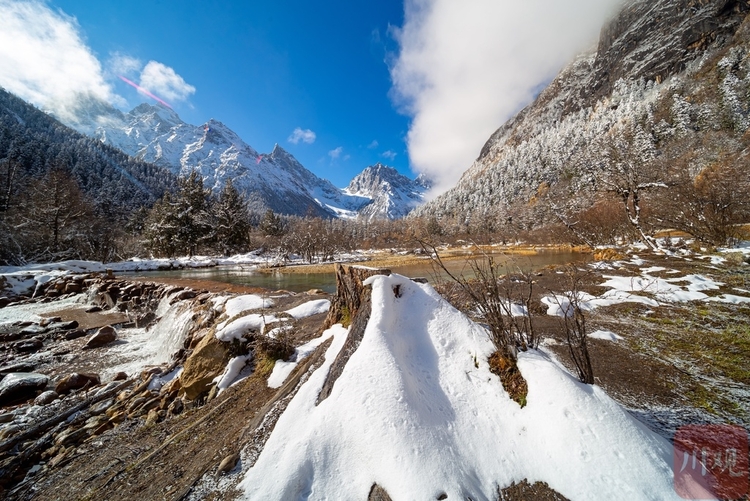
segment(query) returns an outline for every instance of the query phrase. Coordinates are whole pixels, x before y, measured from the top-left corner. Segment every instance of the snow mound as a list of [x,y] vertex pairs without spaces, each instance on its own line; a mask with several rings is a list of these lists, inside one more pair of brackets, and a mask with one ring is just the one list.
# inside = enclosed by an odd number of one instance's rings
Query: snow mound
[[330,301],[326,299],[321,299],[319,300],[315,300],[304,303],[296,307],[286,310],[286,313],[296,319],[302,319],[317,314],[327,312],[330,307]]
[[604,330],[597,330],[590,333],[589,332],[588,337],[596,339],[611,341],[618,341],[623,339],[623,337],[614,333],[610,331]]
[[225,312],[228,317],[233,317],[245,311],[270,307],[274,305],[273,300],[256,295],[243,295],[227,300],[225,304]]
[[[379,483],[393,499],[435,499],[443,493],[450,499],[495,500],[497,488],[527,478],[530,482],[543,481],[569,499],[679,499],[672,487],[672,451],[668,442],[641,425],[598,387],[581,384],[545,353],[537,350],[521,354],[519,365],[530,386],[526,406],[522,409],[510,399],[485,361],[494,350],[485,331],[443,300],[428,284],[417,284],[399,275],[372,277],[372,313],[361,344],[349,360],[329,397],[316,406],[315,402],[334,358],[345,342],[346,331],[338,325],[331,329],[333,340],[322,366],[309,377],[278,421],[261,455],[240,484],[245,499],[366,499],[373,483]],[[393,293],[399,285],[400,298]]]
[[278,319],[272,315],[250,314],[239,318],[217,329],[215,334],[216,338],[223,342],[229,342],[235,339],[242,340],[244,335],[253,330],[257,330],[263,333],[266,325],[278,321]]

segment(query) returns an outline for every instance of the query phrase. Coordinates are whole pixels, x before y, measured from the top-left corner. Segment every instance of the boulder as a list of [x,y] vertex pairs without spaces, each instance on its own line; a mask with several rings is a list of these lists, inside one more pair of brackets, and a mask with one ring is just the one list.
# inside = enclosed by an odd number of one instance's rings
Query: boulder
[[47,405],[59,398],[59,394],[55,391],[49,390],[50,391],[45,391],[38,396],[34,400],[34,405],[40,406]]
[[45,388],[49,380],[46,375],[35,373],[8,373],[0,382],[0,406],[5,406],[13,403],[26,401],[37,396],[37,393]]
[[66,340],[71,340],[86,336],[86,334],[85,330],[80,329],[77,329],[66,332],[64,336]]
[[216,377],[222,375],[226,366],[230,359],[229,346],[219,340],[213,335],[206,335],[200,341],[192,354],[185,362],[180,378],[181,389],[179,394],[190,400],[194,400],[208,391],[211,384]]
[[65,294],[74,293],[81,293],[83,289],[83,287],[82,283],[74,282],[69,282],[65,284],[64,291]]
[[39,339],[33,338],[31,339],[17,342],[13,345],[13,349],[18,352],[23,353],[29,353],[37,351],[43,347],[43,342]]
[[4,297],[0,297],[0,308],[3,308],[9,305],[12,301],[8,297],[2,296]]
[[87,313],[95,313],[103,311],[101,310],[103,309],[99,306],[92,306],[84,310],[86,314]]
[[99,347],[105,345],[114,341],[117,339],[117,333],[113,326],[104,326],[97,331],[86,343],[83,347],[83,349],[89,349]]
[[100,378],[98,374],[90,373],[71,373],[60,380],[55,387],[55,391],[59,394],[67,394],[74,390],[80,389],[86,387],[91,387],[100,384]]
[[123,381],[127,379],[128,377],[126,373],[121,371],[114,376],[113,381]]

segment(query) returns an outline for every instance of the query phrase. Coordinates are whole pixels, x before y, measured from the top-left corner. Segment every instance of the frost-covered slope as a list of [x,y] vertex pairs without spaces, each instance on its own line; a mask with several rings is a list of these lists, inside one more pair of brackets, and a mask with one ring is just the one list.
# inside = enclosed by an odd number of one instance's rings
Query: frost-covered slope
[[344,191],[351,196],[366,198],[373,201],[359,211],[360,215],[369,219],[394,219],[402,217],[416,207],[424,203],[424,194],[430,188],[430,184],[425,178],[421,176],[414,180],[402,175],[393,168],[378,163],[373,166],[369,166],[353,179]]
[[[750,6],[745,2],[733,0],[633,0],[603,29],[598,47],[574,60],[532,103],[493,134],[455,188],[416,210],[415,215],[449,217],[465,221],[493,217],[526,229],[556,220],[556,213],[568,206],[586,207],[601,186],[613,162],[624,160],[642,164],[644,160],[663,160],[659,169],[674,165],[681,154],[718,130],[730,141],[743,136],[748,124],[747,94],[750,44],[745,18]],[[706,142],[702,154],[688,167],[693,176],[725,150],[742,151],[743,146],[726,145],[715,138]],[[613,152],[612,143],[622,138],[628,151]]]
[[376,482],[394,499],[496,499],[497,489],[525,479],[543,481],[570,500],[679,499],[672,486],[672,449],[667,441],[646,429],[596,386],[582,385],[543,351],[522,354],[518,364],[529,385],[528,404],[522,409],[510,399],[485,361],[494,349],[485,331],[442,299],[431,287],[396,275],[372,277],[372,313],[359,348],[353,353],[327,399],[315,403],[332,362],[348,334],[339,324],[325,334],[334,338],[323,365],[312,374],[283,412],[256,463],[247,473],[241,485],[246,499],[365,499]]
[[[220,122],[213,119],[198,127],[183,122],[175,112],[165,107],[142,104],[128,113],[123,113],[102,103],[87,101],[79,105],[79,121],[71,125],[82,131],[143,160],[168,168],[177,175],[185,175],[196,168],[202,176],[205,185],[217,191],[231,178],[235,186],[247,195],[255,211],[270,208],[279,213],[331,217],[356,217],[361,209],[367,207],[366,217],[401,217],[417,204],[418,199],[410,197],[409,188],[397,188],[395,192],[379,192],[376,185],[365,193],[349,193],[318,177],[303,166],[290,154],[277,145],[270,154],[260,153],[243,141],[236,133]],[[408,179],[402,177],[398,186],[406,186]],[[389,184],[382,186],[384,190],[392,188]]]

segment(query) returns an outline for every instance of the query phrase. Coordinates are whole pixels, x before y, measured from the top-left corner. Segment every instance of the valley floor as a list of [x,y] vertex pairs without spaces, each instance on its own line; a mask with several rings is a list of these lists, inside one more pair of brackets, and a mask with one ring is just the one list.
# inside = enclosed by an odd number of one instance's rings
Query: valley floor
[[[736,424],[750,430],[750,268],[739,253],[708,256],[686,252],[655,253],[631,249],[604,261],[593,261],[577,267],[584,270],[581,290],[587,293],[589,345],[597,385],[650,428],[670,441],[681,425],[711,423]],[[299,381],[304,381],[322,361],[326,343],[306,358],[279,390],[267,387],[268,372],[257,371],[212,400],[173,418],[144,426],[143,419],[129,419],[115,428],[82,444],[61,463],[43,470],[5,494],[9,499],[59,500],[64,499],[231,499],[246,467],[240,464],[228,475],[218,472],[222,459],[241,453],[257,456]],[[535,329],[543,337],[542,350],[553,353],[573,373],[560,321],[546,297],[565,292],[570,280],[565,267],[550,267],[535,273]],[[298,346],[316,337],[324,314],[318,314],[298,323],[293,342]],[[205,283],[177,284],[205,290],[228,291],[223,285]],[[446,283],[436,286],[458,307],[462,302]],[[502,499],[525,499],[529,492],[516,486]],[[5,355],[3,366],[19,361]],[[292,300],[284,300],[278,306],[287,308]],[[229,293],[250,292],[236,287]],[[541,483],[531,487],[547,492]]]

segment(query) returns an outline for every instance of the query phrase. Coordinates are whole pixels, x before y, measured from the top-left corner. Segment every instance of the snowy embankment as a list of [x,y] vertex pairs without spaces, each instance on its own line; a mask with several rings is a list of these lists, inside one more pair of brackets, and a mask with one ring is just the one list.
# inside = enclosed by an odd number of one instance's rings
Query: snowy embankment
[[[324,335],[333,337],[323,365],[310,376],[281,416],[255,465],[248,470],[240,486],[246,499],[365,499],[376,482],[394,499],[497,499],[497,489],[522,480],[543,481],[569,499],[678,499],[672,480],[672,449],[668,442],[635,420],[598,387],[581,384],[543,350],[522,353],[518,364],[529,385],[527,406],[523,409],[510,399],[485,361],[494,350],[484,329],[453,308],[428,285],[415,283],[398,275],[372,277],[372,313],[361,344],[349,360],[328,398],[315,405],[331,364],[344,343],[348,332],[337,324]],[[397,285],[401,295],[393,294]]]

